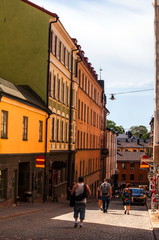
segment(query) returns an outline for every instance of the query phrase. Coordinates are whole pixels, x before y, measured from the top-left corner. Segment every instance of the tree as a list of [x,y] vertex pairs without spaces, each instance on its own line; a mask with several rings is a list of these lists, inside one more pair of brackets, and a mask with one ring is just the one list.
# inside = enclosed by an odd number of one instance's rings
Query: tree
[[134,126],[130,127],[129,131],[133,134],[132,135],[142,139],[147,139],[149,136],[148,130],[145,126],[141,125],[137,126]]
[[108,128],[114,131],[118,134],[121,134],[125,132],[125,129],[121,126],[117,126],[115,122],[111,120],[107,120],[107,128]]

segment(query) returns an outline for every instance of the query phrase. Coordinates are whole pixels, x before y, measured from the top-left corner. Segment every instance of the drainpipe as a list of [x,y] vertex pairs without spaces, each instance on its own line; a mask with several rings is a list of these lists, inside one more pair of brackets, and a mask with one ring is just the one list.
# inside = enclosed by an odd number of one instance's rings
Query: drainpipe
[[68,157],[68,186],[69,188],[71,184],[73,179],[73,176],[72,171],[73,173],[72,165],[72,161],[71,146],[72,138],[71,140],[72,135],[72,131],[71,133],[72,127],[72,102],[73,88],[72,90],[73,86],[73,52],[80,50],[77,48],[78,49],[73,49],[71,52],[71,76],[70,93],[70,107],[69,111],[70,109],[69,124],[69,141],[68,148],[69,152]]
[[[50,22],[49,24],[49,28],[48,45],[48,61],[47,74],[47,78],[46,95],[46,105],[48,109],[49,107],[49,86],[50,70],[50,50],[51,42],[50,44],[51,32],[51,28],[52,24],[57,22],[59,18],[60,17],[56,16],[56,20]],[[48,121],[50,117],[51,113],[50,111],[48,114],[48,117],[46,118],[45,131],[45,161],[44,174],[44,178],[43,195],[43,202],[45,202],[46,198],[46,176],[47,158],[48,138]]]
[[57,15],[56,20],[50,22],[49,25],[49,30],[48,45],[48,66],[47,75],[47,79],[46,94],[46,98],[47,108],[48,106],[48,101],[49,93],[48,95],[49,85],[50,71],[50,49],[51,43],[50,45],[51,32],[51,28],[52,24],[57,22],[59,18]]

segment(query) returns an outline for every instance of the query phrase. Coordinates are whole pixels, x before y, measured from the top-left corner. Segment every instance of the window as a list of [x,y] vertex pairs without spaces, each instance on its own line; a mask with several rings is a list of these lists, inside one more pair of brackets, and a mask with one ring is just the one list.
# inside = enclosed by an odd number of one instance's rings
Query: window
[[59,41],[59,50],[58,48],[59,53],[58,56],[59,54],[59,59],[61,62],[61,41]]
[[61,93],[61,100],[63,104],[64,102],[65,90],[64,92],[65,85],[63,81],[63,80],[62,78],[61,91],[62,95]]
[[58,99],[60,102],[60,90],[61,92],[60,83],[60,79],[58,79]]
[[143,180],[143,174],[139,174],[138,176],[138,180],[141,181]]
[[64,121],[62,121],[61,124],[61,139],[63,143],[64,141]]
[[68,130],[69,126],[68,122],[66,122],[65,127],[66,127],[65,131],[66,129],[65,134],[66,138],[66,142],[68,142],[68,136],[69,128]]
[[130,169],[133,170],[135,169],[135,164],[134,163],[130,163]]
[[126,169],[126,163],[122,163],[122,169]]
[[87,107],[87,123],[89,123],[89,107]]
[[84,85],[84,74],[82,74],[82,87],[83,91],[85,86]]
[[55,40],[54,45],[55,43],[54,48],[54,53],[56,57],[57,55],[57,36],[55,36]]
[[56,98],[56,76],[54,74],[53,79],[53,98]]
[[28,117],[24,116],[23,117],[23,132],[22,139],[24,140],[28,140]]
[[130,180],[134,180],[134,174],[130,174]]
[[43,140],[43,121],[40,120],[39,123],[39,142],[42,142]]
[[6,199],[7,197],[7,169],[3,170],[0,170],[0,201]]
[[80,100],[78,100],[78,119],[80,119]]
[[55,139],[55,129],[54,131],[55,127],[55,118],[52,118],[52,126],[51,133],[52,133],[51,137],[51,141],[54,141]]
[[7,138],[8,136],[8,112],[3,110],[2,109],[2,113],[1,126],[1,138]]
[[83,120],[83,101],[81,104],[81,120]]
[[60,140],[60,130],[59,132],[60,126],[60,121],[61,120],[57,119],[57,130],[56,128],[57,132],[56,133],[58,143]]
[[126,174],[122,174],[121,180],[122,178],[122,180],[126,180]]
[[51,31],[50,38],[50,52],[52,52],[53,48],[53,41],[52,43],[53,39],[53,31]]
[[84,122],[86,122],[86,104],[84,104]]

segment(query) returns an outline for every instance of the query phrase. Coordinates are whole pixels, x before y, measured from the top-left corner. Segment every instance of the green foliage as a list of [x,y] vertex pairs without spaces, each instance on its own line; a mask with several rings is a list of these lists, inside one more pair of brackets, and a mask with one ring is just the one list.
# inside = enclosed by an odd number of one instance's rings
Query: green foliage
[[111,120],[107,120],[107,128],[108,128],[114,131],[118,134],[121,134],[125,132],[125,129],[121,126],[117,126],[115,122]]
[[134,126],[130,127],[129,131],[131,132],[133,136],[136,136],[142,139],[147,139],[149,136],[148,130],[145,126],[141,125],[139,126]]

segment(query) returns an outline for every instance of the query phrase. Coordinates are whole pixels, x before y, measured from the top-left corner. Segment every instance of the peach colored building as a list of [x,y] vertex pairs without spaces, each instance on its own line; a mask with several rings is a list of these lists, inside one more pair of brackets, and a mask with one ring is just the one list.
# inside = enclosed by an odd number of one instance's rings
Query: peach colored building
[[79,82],[77,94],[77,113],[76,120],[77,118],[76,125],[76,145],[75,166],[75,173],[74,178],[76,181],[79,176],[84,176],[86,183],[90,186],[93,195],[95,195],[96,189],[101,176],[100,162],[101,146],[101,109],[102,105],[101,102],[103,91],[103,89],[98,80],[97,75],[90,63],[88,62],[88,58],[84,57],[84,52],[79,49],[79,53],[78,54],[80,59],[78,65],[78,80]]

